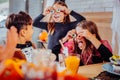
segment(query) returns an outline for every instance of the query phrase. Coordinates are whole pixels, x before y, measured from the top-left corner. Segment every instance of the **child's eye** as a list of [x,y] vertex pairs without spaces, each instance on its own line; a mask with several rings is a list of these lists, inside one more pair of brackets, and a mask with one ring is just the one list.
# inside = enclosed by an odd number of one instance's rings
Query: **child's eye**
[[59,9],[57,9],[57,12],[61,12],[61,10]]
[[74,34],[72,36],[73,38],[77,38],[75,37],[78,35]]
[[52,13],[56,12],[54,10],[50,10],[50,13],[54,14]]

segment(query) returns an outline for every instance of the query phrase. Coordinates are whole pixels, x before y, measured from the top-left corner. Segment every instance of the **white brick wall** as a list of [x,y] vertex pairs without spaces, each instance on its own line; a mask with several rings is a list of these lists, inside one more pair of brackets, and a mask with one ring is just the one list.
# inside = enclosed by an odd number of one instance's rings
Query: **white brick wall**
[[68,6],[71,10],[74,10],[78,12],[106,12],[114,10],[113,9],[114,0],[66,0],[66,2]]

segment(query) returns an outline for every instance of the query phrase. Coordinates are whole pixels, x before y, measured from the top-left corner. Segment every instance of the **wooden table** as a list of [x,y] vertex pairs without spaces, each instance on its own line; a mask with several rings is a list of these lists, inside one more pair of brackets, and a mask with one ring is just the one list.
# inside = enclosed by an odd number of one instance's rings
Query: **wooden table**
[[79,67],[78,74],[80,74],[86,77],[91,78],[95,77],[99,74],[101,74],[99,73],[103,71],[102,66],[102,65],[106,63],[97,63],[99,64],[94,64],[82,66]]

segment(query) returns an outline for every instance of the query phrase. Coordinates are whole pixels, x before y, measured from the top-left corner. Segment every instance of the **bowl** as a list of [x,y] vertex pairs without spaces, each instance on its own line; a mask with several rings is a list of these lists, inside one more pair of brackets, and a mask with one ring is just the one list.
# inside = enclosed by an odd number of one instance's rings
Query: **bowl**
[[114,56],[110,57],[110,62],[115,65],[120,66],[120,56],[116,55],[112,55]]

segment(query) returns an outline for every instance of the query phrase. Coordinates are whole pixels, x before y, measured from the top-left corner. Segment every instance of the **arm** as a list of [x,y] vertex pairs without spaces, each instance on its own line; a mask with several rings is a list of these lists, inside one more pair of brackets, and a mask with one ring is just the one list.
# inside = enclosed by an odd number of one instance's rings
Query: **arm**
[[107,48],[109,47],[107,47],[98,40],[95,35],[91,33],[87,30],[82,30],[84,31],[80,33],[80,34],[90,41],[100,53],[103,59],[103,60],[108,61],[110,60],[108,59],[112,56],[112,52]]
[[40,20],[41,20],[46,16],[48,18],[45,18],[49,20],[51,16],[51,10],[52,10],[54,9],[50,6],[44,10],[43,14],[41,14],[34,20],[33,25],[33,26],[47,30],[47,22],[40,22]]
[[83,21],[81,20],[86,20],[85,17],[84,17],[81,15],[72,10],[72,11],[67,8],[68,7],[62,6],[61,5],[61,10],[62,8],[64,12],[65,10],[65,12],[68,16],[69,14],[74,17],[77,21],[78,22]]
[[89,39],[95,47],[99,52],[101,56],[104,61],[109,61],[109,59],[112,55],[112,53],[109,49],[108,47],[107,47],[102,43],[94,36],[90,36],[92,37]]
[[104,61],[109,61],[109,59],[112,55],[112,52],[106,47],[102,44],[101,44],[99,48],[98,49],[98,50],[100,53]]
[[17,29],[15,27],[11,27],[9,31],[8,29],[7,35],[6,46],[1,48],[0,51],[0,61],[6,60],[7,59],[13,57],[16,46],[18,38]]
[[83,20],[86,20],[85,17],[84,17],[81,15],[72,10],[70,13],[70,15],[74,17],[76,20],[76,22],[79,22]]
[[40,22],[41,18],[42,20],[44,16],[45,15],[41,14],[37,17],[36,17],[33,23],[33,27],[34,25],[35,27],[47,30],[47,22]]

